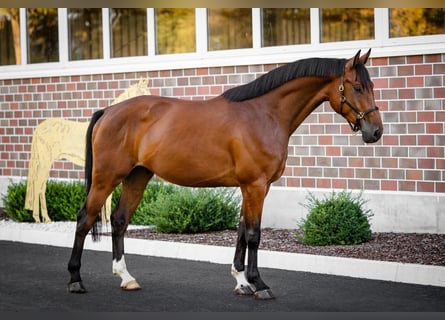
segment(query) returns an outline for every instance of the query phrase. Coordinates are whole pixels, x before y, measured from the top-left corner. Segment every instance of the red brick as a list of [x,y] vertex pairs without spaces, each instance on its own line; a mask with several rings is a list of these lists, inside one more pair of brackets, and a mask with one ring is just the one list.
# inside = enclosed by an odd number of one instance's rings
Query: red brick
[[[381,88],[387,88],[389,87],[388,82],[388,78],[376,78],[374,79],[373,80],[374,86],[376,89]],[[397,87],[398,86],[393,83],[393,79],[398,79],[398,81],[396,81],[396,83],[403,82],[403,80],[399,81],[402,78],[392,78],[390,81],[391,85],[389,86],[393,87]]]
[[337,157],[341,156],[341,148],[337,146],[333,146],[333,147],[328,146],[327,148],[326,146],[326,154],[333,157]]
[[415,135],[403,135],[401,136],[400,137],[400,145],[416,145],[417,143],[416,139],[417,140]]
[[207,68],[199,68],[196,70],[196,74],[199,75],[208,75],[209,73],[209,69]]
[[426,132],[429,133],[444,133],[443,128],[443,124],[441,123],[427,123],[426,126]]
[[305,188],[315,188],[315,179],[311,178],[302,178],[301,181],[301,186]]
[[398,190],[403,191],[416,191],[416,182],[414,181],[398,181]]
[[406,179],[409,180],[422,180],[423,176],[422,175],[422,170],[406,170]]
[[399,98],[402,99],[414,99],[415,97],[415,90],[413,89],[400,89],[399,92]]
[[434,136],[432,135],[420,135],[417,137],[418,143],[418,145],[434,145]]
[[435,112],[435,114],[436,120],[434,121],[441,122],[445,122],[445,111],[439,111]]
[[436,167],[436,169],[445,169],[445,159],[435,159]]
[[287,178],[287,186],[290,187],[299,187],[301,186],[300,179],[298,178]]
[[[425,111],[421,111],[417,112],[417,121],[420,122],[434,122],[435,120],[435,112]],[[444,113],[444,119],[445,117],[445,111]]]
[[427,150],[427,155],[428,157],[439,158],[443,158],[444,156],[444,147],[428,147]]
[[436,192],[445,192],[445,182],[435,182],[435,186]]
[[332,179],[332,188],[337,189],[346,189],[347,187],[347,181],[344,179]]
[[372,58],[371,61],[372,66],[384,66],[388,65],[388,58],[386,57],[381,57],[377,58]]
[[407,87],[423,87],[424,85],[424,77],[408,77],[407,80]]
[[385,135],[384,133],[383,138],[383,144],[386,145],[398,145],[399,143],[399,136],[393,135]]
[[385,191],[397,191],[397,181],[393,180],[382,180],[381,183],[381,189]]
[[423,63],[423,57],[422,55],[419,55],[415,56],[408,56],[407,59],[407,64],[410,64]]
[[316,187],[319,188],[331,188],[331,180],[329,179],[317,179],[316,182]]
[[414,68],[413,66],[403,65],[402,66],[398,66],[398,75],[401,76],[409,76],[414,75]]
[[441,87],[440,88],[436,88],[432,89],[434,90],[434,98],[445,98],[445,88]]
[[434,182],[426,182],[418,181],[417,184],[417,192],[434,192],[435,186]]
[[415,66],[415,74],[418,75],[432,75],[432,73],[433,69],[431,64],[420,64]]

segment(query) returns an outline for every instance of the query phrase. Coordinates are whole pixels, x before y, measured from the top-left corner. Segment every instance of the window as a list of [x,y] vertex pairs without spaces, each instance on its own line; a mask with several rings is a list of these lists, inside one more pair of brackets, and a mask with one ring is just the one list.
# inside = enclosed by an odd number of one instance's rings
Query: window
[[68,9],[69,31],[69,59],[72,60],[98,59],[103,57],[102,28],[102,11],[100,8],[84,9],[79,9]]
[[142,8],[137,8],[135,9],[110,9],[111,50],[111,57],[143,56],[148,54],[147,39],[147,10]]
[[[129,69],[136,71],[203,66],[231,65],[235,61],[242,64],[250,63],[257,64],[273,62],[275,53],[278,61],[289,60],[299,57],[318,56],[321,46],[323,56],[330,55],[329,50],[340,48],[352,51],[362,46],[375,48],[373,56],[385,55],[396,56],[409,52],[442,53],[445,47],[445,8],[439,8],[131,8],[0,8],[0,79],[37,76],[43,71],[47,75],[65,75],[98,72],[117,72]],[[45,63],[55,63],[55,67],[48,68]]]
[[27,23],[28,39],[27,43],[28,47],[28,63],[33,63],[52,62],[59,61],[58,21],[58,15],[57,8],[31,8],[27,10]]
[[195,8],[185,8],[163,9],[160,8],[155,10],[156,28],[156,54],[162,54],[183,53],[190,52],[196,52],[196,45]]
[[426,35],[445,34],[445,8],[394,8],[390,10],[390,37],[395,37],[418,36]]
[[208,47],[210,51],[221,50],[244,48],[252,48],[252,10],[248,8],[213,9],[213,8],[208,10]]
[[354,9],[350,8],[347,9],[343,8],[322,8],[320,18],[321,42],[347,41],[354,40],[361,40],[374,39],[374,9],[372,8],[365,9],[359,8]]
[[12,65],[21,63],[20,37],[19,10],[18,8],[0,8],[0,44],[1,42],[0,51],[0,65]]
[[302,9],[296,8],[285,8],[281,9],[264,8],[261,15],[262,19],[262,47],[286,45],[303,44],[310,44],[310,9],[306,8]]

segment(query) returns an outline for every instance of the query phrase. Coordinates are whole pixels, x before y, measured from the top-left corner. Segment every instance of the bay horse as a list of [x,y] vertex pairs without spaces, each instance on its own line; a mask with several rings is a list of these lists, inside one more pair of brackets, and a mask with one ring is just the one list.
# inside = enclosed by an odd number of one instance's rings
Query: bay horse
[[[105,200],[118,184],[122,182],[122,194],[111,216],[112,234],[112,272],[122,278],[121,288],[125,290],[137,290],[141,287],[127,269],[124,257],[124,234],[133,213],[140,201],[147,183],[155,174],[165,180],[178,185],[193,187],[239,187],[243,196],[235,250],[231,273],[236,280],[234,293],[240,295],[252,295],[258,299],[271,299],[275,296],[260,276],[257,264],[263,203],[272,182],[280,178],[285,168],[290,136],[311,112],[324,101],[328,101],[335,112],[343,116],[354,131],[361,131],[364,143],[373,143],[379,140],[383,132],[381,117],[374,100],[373,85],[365,65],[370,55],[370,50],[361,57],[359,51],[352,59],[312,58],[300,60],[279,67],[246,84],[227,90],[221,95],[205,101],[193,101],[157,96],[142,96],[133,98],[94,113],[87,132],[86,169],[87,199],[78,214],[74,243],[68,266],[70,277],[67,290],[74,293],[86,292],[80,276],[81,258],[85,238],[92,227],[93,240],[99,235],[96,224],[100,209]],[[247,268],[244,264],[247,252]]]

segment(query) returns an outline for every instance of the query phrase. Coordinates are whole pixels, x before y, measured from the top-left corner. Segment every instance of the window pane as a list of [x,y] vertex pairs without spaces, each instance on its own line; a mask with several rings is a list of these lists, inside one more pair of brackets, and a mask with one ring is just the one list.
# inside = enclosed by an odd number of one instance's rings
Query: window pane
[[32,8],[27,9],[28,45],[28,62],[30,63],[53,62],[59,60],[58,21],[58,15],[57,8]]
[[112,36],[111,37],[112,44],[111,45],[112,48],[111,57],[143,56],[148,54],[147,45],[147,10],[144,8],[137,8],[133,9],[110,9],[110,20]]
[[374,39],[374,8],[368,8],[364,9],[360,8],[351,9],[353,8],[344,9],[346,8],[321,8],[321,17],[320,21],[321,25],[321,41],[324,42],[343,41],[358,40]]
[[394,8],[390,10],[390,37],[420,36],[424,35],[445,34],[445,8]]
[[195,8],[177,8],[171,9],[163,8],[159,8],[155,10],[156,26],[156,53],[161,54],[196,52],[195,13]]
[[310,9],[308,8],[301,9],[297,8],[284,8],[280,9],[270,8],[264,8],[262,11],[262,45],[265,46],[294,45],[292,44],[305,44],[310,43]]
[[19,18],[19,8],[0,8],[0,65],[12,65],[21,63],[20,37]]
[[252,48],[252,8],[229,8],[227,9],[208,9],[208,45],[210,51],[219,50],[243,48]]
[[102,28],[102,8],[82,9],[76,9],[68,9],[69,31],[69,59],[72,60],[98,59],[103,57]]

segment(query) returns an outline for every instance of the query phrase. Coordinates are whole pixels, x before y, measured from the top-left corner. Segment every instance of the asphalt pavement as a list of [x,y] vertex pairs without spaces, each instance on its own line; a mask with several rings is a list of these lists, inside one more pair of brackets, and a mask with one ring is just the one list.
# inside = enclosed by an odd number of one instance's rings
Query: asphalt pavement
[[196,311],[203,312],[336,312],[445,312],[445,288],[441,287],[362,279],[330,275],[262,268],[259,269],[263,279],[274,292],[276,299],[267,301],[259,301],[251,297],[243,297],[235,296],[232,291],[235,285],[235,281],[230,274],[230,265],[130,254],[125,255],[128,269],[141,285],[143,289],[135,292],[127,292],[120,289],[120,278],[112,275],[111,268],[111,253],[99,251],[85,250],[82,259],[82,275],[84,284],[89,292],[85,294],[69,294],[66,285],[69,279],[67,264],[71,250],[67,248],[8,241],[0,241],[0,311],[73,311],[128,312],[132,311],[155,312],[175,311],[184,312]]

